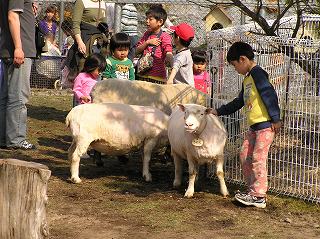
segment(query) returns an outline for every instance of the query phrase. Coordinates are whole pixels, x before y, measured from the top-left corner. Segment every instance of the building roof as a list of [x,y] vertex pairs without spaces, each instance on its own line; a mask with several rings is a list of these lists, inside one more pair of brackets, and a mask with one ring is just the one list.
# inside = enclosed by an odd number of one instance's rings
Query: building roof
[[[207,36],[210,43],[210,38],[211,40],[223,38],[225,39],[232,38],[236,35],[249,34],[252,32],[262,33],[263,31],[257,23],[253,22],[248,24],[225,28],[216,30],[209,32]],[[286,39],[290,38],[292,31],[294,28],[297,20],[296,16],[292,16],[288,17],[285,17],[281,19],[280,24],[281,26],[278,31],[280,37],[284,37]],[[312,22],[320,24],[320,15],[303,15],[301,19],[302,19],[302,22]],[[267,20],[268,24],[271,25],[275,21],[273,20]]]
[[208,16],[208,15],[212,13],[212,11],[217,10],[215,9],[219,9],[230,21],[232,21],[232,17],[231,19],[229,15],[227,12],[227,11],[224,10],[224,8],[218,5],[211,7],[210,11],[204,16],[203,20],[205,20]]

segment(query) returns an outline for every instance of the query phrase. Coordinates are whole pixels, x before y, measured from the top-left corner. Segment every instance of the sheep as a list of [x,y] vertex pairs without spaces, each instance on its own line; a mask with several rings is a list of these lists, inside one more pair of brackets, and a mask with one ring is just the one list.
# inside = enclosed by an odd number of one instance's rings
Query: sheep
[[182,159],[187,159],[189,167],[189,184],[186,192],[184,196],[188,198],[193,197],[194,191],[194,184],[198,171],[199,165],[216,161],[216,170],[220,185],[220,192],[225,197],[229,194],[225,183],[223,167],[224,165],[224,148],[227,138],[227,133],[222,122],[218,117],[211,114],[211,108],[206,108],[206,107],[194,104],[178,104],[177,108],[175,108],[169,119],[168,126],[168,135],[171,146],[171,152],[174,160],[175,170],[175,176],[173,184],[175,188],[180,186],[182,173],[181,164]]
[[[207,97],[203,92],[199,91],[187,84],[162,85],[144,81],[131,81],[115,79],[106,79],[97,83],[94,87],[91,92],[92,101],[95,103],[105,103],[112,102],[136,105],[152,106],[159,109],[168,115],[170,115],[174,106],[178,103],[196,103],[202,105],[206,105]],[[99,152],[95,152],[93,156],[98,167],[104,166]],[[167,157],[167,153],[165,153],[163,157]]]
[[115,79],[106,79],[108,80],[103,80],[97,83],[92,90],[91,95],[94,103],[104,103],[113,102],[136,105],[152,106],[159,109],[165,113],[170,115],[174,106],[178,103],[193,103],[202,105],[206,105],[207,101],[206,94],[186,84],[176,84],[164,85],[152,83],[144,81],[127,81]]
[[66,118],[66,125],[70,129],[73,140],[68,152],[68,157],[71,163],[70,169],[71,175],[71,181],[75,183],[80,183],[79,172],[79,166],[80,158],[87,150],[89,146],[98,151],[113,156],[120,155],[143,148],[143,176],[146,182],[152,181],[152,177],[149,171],[149,164],[152,150],[157,147],[160,148],[168,145],[167,127],[169,116],[154,107],[129,105],[117,103],[93,104],[84,104],[74,107],[68,114]]

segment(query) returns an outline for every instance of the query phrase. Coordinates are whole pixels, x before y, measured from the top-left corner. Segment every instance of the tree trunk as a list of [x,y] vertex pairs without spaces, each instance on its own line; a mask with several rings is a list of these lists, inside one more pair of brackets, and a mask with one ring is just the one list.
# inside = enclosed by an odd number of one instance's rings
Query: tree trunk
[[13,159],[0,159],[0,239],[32,239],[49,238],[49,233],[46,218],[47,190],[47,183],[51,173],[47,166],[37,163],[29,162]]

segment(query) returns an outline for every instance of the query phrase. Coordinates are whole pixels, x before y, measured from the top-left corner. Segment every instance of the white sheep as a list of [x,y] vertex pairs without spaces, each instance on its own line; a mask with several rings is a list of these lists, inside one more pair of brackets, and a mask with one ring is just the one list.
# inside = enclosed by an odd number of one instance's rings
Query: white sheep
[[92,90],[91,95],[94,103],[104,103],[113,102],[136,105],[152,106],[159,109],[170,116],[173,108],[179,103],[193,103],[202,105],[206,105],[207,99],[207,95],[186,84],[174,84],[164,85],[152,83],[144,81],[130,81],[114,79],[106,79],[97,83]]
[[220,184],[220,192],[225,197],[229,194],[225,183],[223,167],[224,165],[224,148],[227,138],[227,134],[224,126],[221,120],[216,116],[210,113],[211,109],[206,107],[194,104],[178,104],[178,107],[173,112],[170,117],[168,125],[168,135],[171,146],[171,152],[174,159],[175,171],[174,187],[179,187],[181,184],[182,171],[181,164],[182,159],[187,159],[189,167],[189,183],[188,188],[184,196],[189,198],[193,196],[194,192],[194,184],[198,171],[199,165],[215,161],[217,174]]
[[152,180],[149,170],[149,164],[152,150],[156,147],[160,148],[168,145],[167,126],[169,116],[157,109],[152,107],[129,105],[116,103],[94,104],[85,104],[77,106],[70,111],[66,118],[66,125],[70,128],[73,139],[72,143],[68,151],[68,157],[71,162],[70,173],[71,171],[71,180],[75,183],[80,183],[79,172],[79,167],[80,157],[87,152],[89,146],[98,151],[112,156],[122,155],[143,147],[143,177],[148,182]]

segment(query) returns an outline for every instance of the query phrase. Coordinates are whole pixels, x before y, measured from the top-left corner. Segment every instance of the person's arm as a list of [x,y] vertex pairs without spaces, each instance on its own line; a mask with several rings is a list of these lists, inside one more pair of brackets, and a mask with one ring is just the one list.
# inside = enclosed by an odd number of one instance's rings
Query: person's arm
[[114,78],[114,72],[113,74],[112,64],[110,60],[108,59],[105,61],[107,62],[106,67],[103,73],[103,78],[108,78],[106,79]]
[[136,48],[136,54],[140,54],[146,49],[148,45],[147,41],[144,41],[140,43]]
[[173,55],[172,50],[173,52],[172,45],[172,40],[170,35],[166,33],[163,33],[161,37],[161,44],[162,50],[166,56],[165,61],[166,66],[173,67]]
[[131,66],[129,70],[129,80],[135,80],[135,75],[133,63],[131,63]]
[[165,63],[167,67],[172,67],[173,65],[173,56],[172,52],[167,52],[166,54]]
[[173,81],[177,73],[177,71],[174,67],[171,71],[170,75],[167,81],[167,84],[173,84]]
[[82,89],[82,78],[79,74],[75,79],[74,83],[73,90],[75,97],[79,103],[80,101],[81,103],[81,97],[83,97],[84,96],[81,91]]
[[250,73],[253,79],[258,92],[262,100],[271,119],[271,122],[276,123],[280,121],[280,110],[278,102],[278,98],[274,88],[270,82],[269,82],[267,73],[262,69],[260,67],[256,67]]
[[34,2],[32,4],[32,9],[35,16],[36,18],[38,14],[38,3]]
[[243,95],[243,87],[242,85],[242,89],[239,94],[237,98],[236,98],[232,101],[226,104],[227,105],[222,105],[220,108],[216,109],[216,112],[218,116],[225,115],[229,115],[237,111],[243,107],[244,106]]
[[141,38],[137,44],[136,53],[137,54],[139,54],[143,52],[149,45],[158,46],[162,43],[161,42],[160,38],[154,37],[156,38],[148,39],[149,34],[147,31],[142,38]]
[[173,64],[173,67],[171,71],[170,75],[168,79],[167,84],[173,84],[173,81],[177,73],[182,66],[186,64],[186,59],[184,55],[179,54],[178,53],[175,57]]
[[74,34],[74,38],[78,46],[78,49],[80,53],[85,54],[86,52],[86,48],[85,44],[82,39],[81,36],[80,24],[81,24],[84,7],[82,0],[77,0],[75,3],[74,10],[73,8],[72,25],[72,29]]
[[20,18],[19,13],[11,10],[9,10],[8,13],[8,20],[10,33],[13,41],[14,47],[14,61],[13,63],[18,66],[19,66],[24,63],[24,53],[22,47],[21,37],[20,30]]

